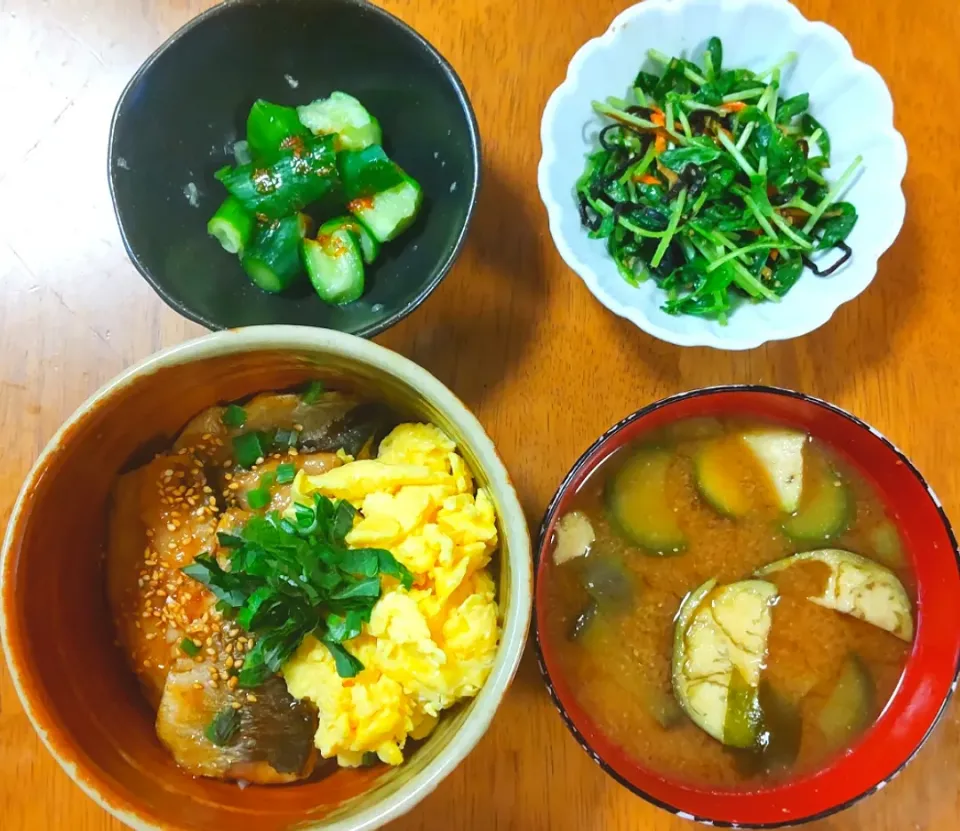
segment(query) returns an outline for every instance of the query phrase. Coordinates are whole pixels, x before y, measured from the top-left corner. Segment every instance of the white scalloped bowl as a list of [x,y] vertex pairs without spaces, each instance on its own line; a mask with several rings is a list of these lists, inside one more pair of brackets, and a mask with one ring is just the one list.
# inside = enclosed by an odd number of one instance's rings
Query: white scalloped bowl
[[[908,157],[904,140],[893,126],[893,104],[888,88],[875,69],[855,59],[845,38],[825,23],[810,22],[786,0],[648,0],[621,13],[602,36],[588,41],[571,60],[565,81],[550,95],[541,124],[542,155],[538,173],[539,190],[548,214],[550,231],[562,259],[578,274],[601,303],[655,337],[678,345],[740,350],[807,334],[827,322],[839,306],[863,292],[875,276],[878,258],[892,245],[902,226],[906,207],[901,185]],[[597,148],[597,132],[607,122],[591,110],[591,100],[626,94],[650,47],[670,55],[699,55],[703,44],[714,34],[723,40],[725,66],[765,70],[793,50],[799,57],[783,74],[782,95],[810,92],[811,112],[831,134],[832,150],[828,179],[834,180],[859,153],[865,161],[843,198],[855,204],[860,217],[848,241],[854,252],[852,260],[829,278],[818,278],[808,270],[780,303],[742,304],[726,325],[690,316],[671,316],[661,310],[665,295],[651,279],[634,288],[621,278],[602,240],[591,240],[581,226],[575,196],[575,183],[583,169],[585,156]]]

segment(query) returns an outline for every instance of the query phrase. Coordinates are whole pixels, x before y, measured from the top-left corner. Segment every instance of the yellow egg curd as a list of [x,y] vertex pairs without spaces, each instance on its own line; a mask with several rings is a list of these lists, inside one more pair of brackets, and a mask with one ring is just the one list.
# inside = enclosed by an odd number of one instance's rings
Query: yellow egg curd
[[493,503],[483,488],[475,488],[472,476],[453,441],[434,425],[402,423],[382,441],[376,459],[352,460],[319,476],[298,475],[292,487],[295,501],[312,505],[312,493],[349,501],[360,511],[345,541],[353,548],[384,548],[414,574],[414,585],[409,592],[390,577],[382,577],[383,592],[360,636],[343,644],[365,667],[353,678],[340,678],[328,648],[309,636],[281,671],[293,697],[311,699],[320,711],[315,743],[324,758],[336,756],[341,766],[358,766],[366,753],[375,753],[385,764],[400,765],[406,740],[426,738],[435,726],[442,710],[476,694],[490,673],[500,635],[494,583],[486,568],[498,543]]

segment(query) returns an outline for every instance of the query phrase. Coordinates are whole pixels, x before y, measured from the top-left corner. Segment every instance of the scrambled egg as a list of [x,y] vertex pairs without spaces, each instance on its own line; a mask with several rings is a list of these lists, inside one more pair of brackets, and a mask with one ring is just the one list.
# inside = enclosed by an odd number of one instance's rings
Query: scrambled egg
[[309,504],[314,492],[351,502],[360,512],[346,540],[349,546],[386,548],[415,575],[414,586],[408,593],[392,578],[383,577],[383,593],[361,635],[345,644],[365,667],[355,678],[340,678],[327,647],[309,637],[282,670],[292,696],[311,699],[320,711],[315,743],[324,758],[336,757],[342,766],[359,766],[365,753],[374,751],[383,762],[397,766],[403,761],[402,750],[407,738],[422,739],[432,731],[442,710],[478,692],[490,671],[499,637],[498,614],[493,580],[485,568],[498,544],[493,505],[485,490],[474,488],[472,477],[454,444],[440,429],[428,424],[401,424],[382,441],[376,459],[350,461],[317,477],[299,473],[293,485],[294,500]]

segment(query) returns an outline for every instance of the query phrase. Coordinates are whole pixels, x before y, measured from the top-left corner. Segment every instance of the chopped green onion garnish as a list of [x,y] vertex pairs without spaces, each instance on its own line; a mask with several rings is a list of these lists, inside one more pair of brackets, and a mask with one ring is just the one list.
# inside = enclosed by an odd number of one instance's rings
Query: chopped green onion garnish
[[190,657],[194,657],[200,653],[201,648],[194,643],[192,639],[184,637],[181,641],[179,645],[180,650]]
[[250,468],[256,464],[257,460],[264,457],[265,453],[260,434],[256,432],[251,432],[236,436],[232,440],[234,455],[234,461],[239,467]]
[[299,434],[296,430],[292,430],[283,428],[278,428],[274,434],[273,445],[280,449],[291,447],[296,447],[299,441]]
[[247,417],[245,410],[241,407],[235,404],[231,404],[226,407],[222,417],[222,423],[230,427],[241,427],[245,424]]
[[301,400],[307,404],[315,404],[323,394],[325,390],[324,384],[320,380],[315,380],[310,382],[301,396]]
[[241,719],[239,711],[228,707],[220,711],[205,730],[204,734],[208,740],[218,747],[223,747],[229,745],[241,727]]
[[272,472],[266,472],[259,478],[257,488],[248,492],[247,497],[247,501],[250,508],[256,510],[263,508],[270,504],[271,498],[270,489],[276,480],[276,475]]
[[292,483],[296,476],[296,466],[292,463],[283,463],[278,466],[276,473],[276,483],[280,485],[284,485]]
[[[252,516],[238,532],[243,544],[231,550],[229,571],[211,554],[201,553],[182,572],[205,586],[220,600],[220,608],[255,640],[253,648],[246,652],[237,680],[241,687],[256,687],[278,672],[309,634],[327,646],[340,677],[354,677],[364,666],[345,644],[360,634],[382,592],[381,577],[397,580],[407,591],[413,586],[414,575],[388,551],[372,548],[350,549],[345,540],[357,511],[348,503],[332,501],[318,494],[314,498],[314,508],[295,505],[296,524],[272,514]],[[205,731],[210,741],[220,746],[232,741],[240,725],[239,718],[222,711]],[[271,474],[263,474],[261,484],[272,482]]]
[[259,487],[252,490],[247,493],[247,501],[250,508],[254,510],[258,510],[263,508],[270,504],[271,499],[269,490]]

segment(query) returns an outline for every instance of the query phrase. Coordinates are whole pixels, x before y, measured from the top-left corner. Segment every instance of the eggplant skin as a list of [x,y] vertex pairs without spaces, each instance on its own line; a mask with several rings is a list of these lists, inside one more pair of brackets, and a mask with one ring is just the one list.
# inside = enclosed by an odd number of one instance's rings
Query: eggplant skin
[[281,774],[309,775],[314,765],[316,756],[314,737],[318,724],[317,711],[311,703],[305,700],[293,698],[289,693],[283,680],[275,675],[255,690],[257,701],[256,705],[248,703],[240,709],[242,744],[249,744],[249,756],[251,760],[266,762],[272,769]]
[[[168,676],[157,715],[156,732],[179,766],[193,775],[263,784],[276,784],[296,781],[311,776],[317,756],[313,741],[318,722],[316,711],[310,703],[292,698],[281,678],[274,676],[254,690],[231,690],[224,685],[214,688],[209,683],[209,666],[182,659]],[[206,735],[206,730],[218,713],[239,703],[240,728],[225,746],[215,745]]]

